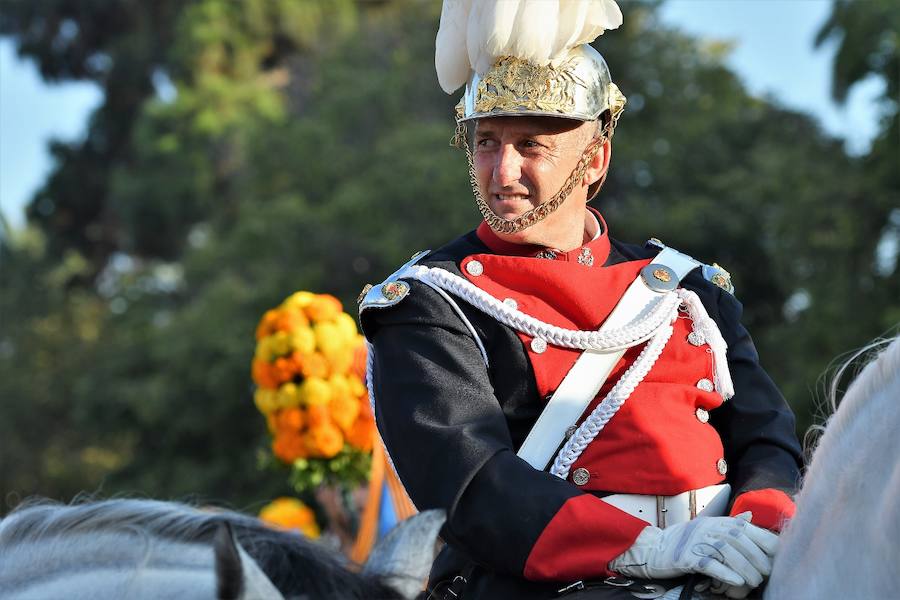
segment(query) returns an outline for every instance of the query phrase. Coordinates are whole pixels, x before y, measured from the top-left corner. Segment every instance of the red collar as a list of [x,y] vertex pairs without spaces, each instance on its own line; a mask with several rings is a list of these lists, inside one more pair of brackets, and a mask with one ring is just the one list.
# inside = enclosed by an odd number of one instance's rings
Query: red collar
[[610,244],[607,225],[601,214],[591,207],[586,207],[597,219],[601,229],[601,234],[594,239],[568,252],[533,244],[518,244],[506,241],[498,237],[486,222],[482,222],[475,232],[480,239],[493,253],[510,256],[533,257],[550,258],[563,261],[573,262],[583,255],[585,249],[589,250],[589,254],[593,256],[597,266],[603,265],[607,260],[610,250]]

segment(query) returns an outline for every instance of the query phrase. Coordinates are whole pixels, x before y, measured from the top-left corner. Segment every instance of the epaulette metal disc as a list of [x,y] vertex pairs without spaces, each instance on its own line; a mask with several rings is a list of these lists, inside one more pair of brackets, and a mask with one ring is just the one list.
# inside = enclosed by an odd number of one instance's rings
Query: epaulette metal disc
[[679,278],[672,269],[664,265],[651,263],[641,270],[641,276],[648,287],[652,290],[659,292],[666,292],[676,289],[679,283]]

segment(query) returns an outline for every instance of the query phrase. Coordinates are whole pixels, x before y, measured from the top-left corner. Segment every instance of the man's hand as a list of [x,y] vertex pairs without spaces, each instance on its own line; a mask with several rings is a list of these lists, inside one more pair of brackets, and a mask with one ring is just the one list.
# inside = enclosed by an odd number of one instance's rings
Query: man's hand
[[611,570],[630,576],[652,579],[676,577],[688,573],[701,573],[733,588],[735,592],[748,585],[748,590],[757,587],[771,573],[772,559],[779,539],[776,535],[749,523],[749,512],[733,517],[702,517],[663,529],[649,526],[642,531],[631,548],[608,564]]

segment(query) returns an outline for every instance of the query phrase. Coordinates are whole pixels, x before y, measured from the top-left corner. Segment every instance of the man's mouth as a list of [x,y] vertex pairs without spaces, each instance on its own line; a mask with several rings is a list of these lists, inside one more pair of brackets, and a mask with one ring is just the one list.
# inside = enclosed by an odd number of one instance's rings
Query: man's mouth
[[516,204],[524,202],[530,202],[530,195],[524,194],[512,194],[496,193],[492,195],[496,202],[504,204]]

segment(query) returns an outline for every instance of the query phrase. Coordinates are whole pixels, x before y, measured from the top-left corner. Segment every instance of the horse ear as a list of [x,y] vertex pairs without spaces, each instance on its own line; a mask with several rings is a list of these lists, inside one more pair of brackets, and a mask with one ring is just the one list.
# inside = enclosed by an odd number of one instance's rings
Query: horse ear
[[223,522],[218,525],[214,538],[214,548],[217,596],[218,600],[236,600],[241,596],[244,586],[244,578],[240,554],[230,524]]
[[422,591],[437,550],[436,545],[437,536],[446,519],[446,511],[434,509],[422,512],[399,523],[376,545],[362,569],[363,574],[380,578],[407,598],[413,598]]
[[284,600],[283,596],[254,560],[241,546],[234,536],[231,524],[224,522],[219,525],[214,538],[214,548],[217,583],[217,599],[222,600]]

